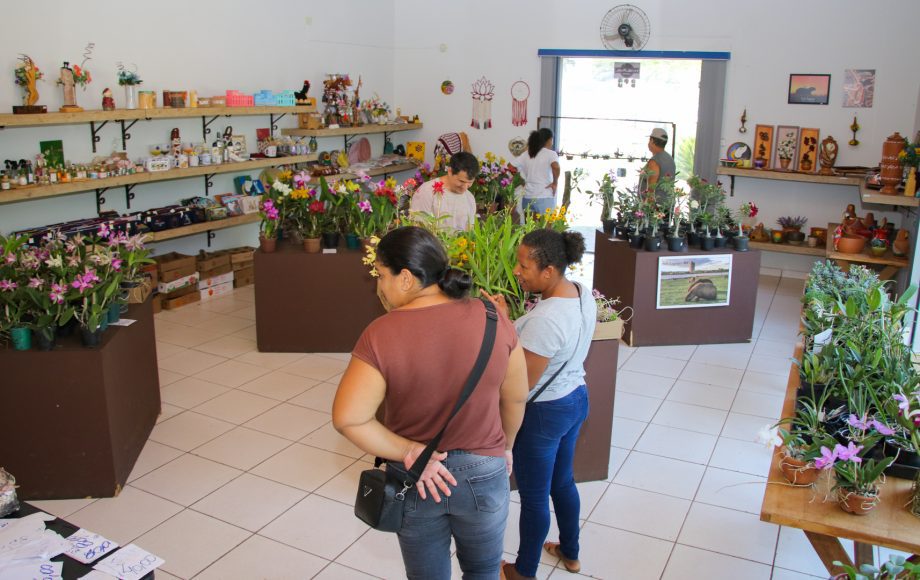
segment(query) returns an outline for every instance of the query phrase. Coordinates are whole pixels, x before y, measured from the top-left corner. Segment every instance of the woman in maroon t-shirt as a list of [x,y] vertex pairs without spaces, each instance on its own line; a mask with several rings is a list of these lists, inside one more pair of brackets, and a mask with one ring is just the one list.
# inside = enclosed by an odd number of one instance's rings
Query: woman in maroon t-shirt
[[[445,423],[472,369],[483,340],[486,319],[484,303],[466,297],[471,286],[469,275],[450,267],[441,241],[422,228],[407,227],[391,231],[377,246],[378,295],[389,313],[372,322],[360,337],[339,386],[333,408],[333,425],[363,451],[389,460],[387,470],[402,476]],[[511,450],[522,419],[528,390],[526,364],[513,327],[507,317],[500,314],[494,348],[478,385],[444,432],[439,451],[433,455],[415,489],[406,495],[402,528],[398,536],[408,579],[450,579],[450,544],[453,537],[464,578],[498,578],[508,510]],[[386,412],[382,423],[376,419],[377,410],[384,401]]]

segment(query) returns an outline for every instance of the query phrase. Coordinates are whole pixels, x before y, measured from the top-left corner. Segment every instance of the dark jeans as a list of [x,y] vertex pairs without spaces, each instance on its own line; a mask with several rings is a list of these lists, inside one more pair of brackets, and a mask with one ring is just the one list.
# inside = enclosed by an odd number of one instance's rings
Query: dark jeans
[[[450,540],[452,536],[456,544],[458,558],[464,579],[498,579],[508,512],[510,488],[504,457],[481,456],[453,450],[443,463],[457,480],[457,487],[451,487],[450,498],[441,495],[442,503],[436,503],[429,497],[421,501],[415,488],[408,492],[405,501],[403,526],[398,536],[407,576],[410,580],[451,580]],[[401,467],[387,463],[387,469],[403,476],[405,472]]]
[[535,576],[540,559],[542,548],[550,527],[549,497],[552,497],[560,534],[561,551],[566,558],[576,560],[579,554],[579,526],[580,498],[574,481],[573,464],[575,447],[581,425],[587,417],[589,408],[587,388],[583,385],[565,397],[553,401],[529,403],[513,449],[514,461],[513,468],[521,499],[521,514],[519,523],[520,543],[515,565],[518,572],[525,576]]

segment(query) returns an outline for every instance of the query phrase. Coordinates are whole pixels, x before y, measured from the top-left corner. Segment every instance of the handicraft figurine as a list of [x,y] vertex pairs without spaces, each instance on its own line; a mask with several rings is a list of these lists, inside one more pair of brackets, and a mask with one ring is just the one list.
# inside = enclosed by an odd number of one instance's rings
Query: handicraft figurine
[[44,106],[35,105],[40,97],[36,87],[36,81],[43,79],[43,74],[28,55],[20,54],[19,59],[20,63],[14,71],[15,79],[15,83],[23,88],[23,105],[13,107],[13,114],[20,114],[46,113],[48,109]]
[[112,90],[109,88],[105,88],[102,94],[102,109],[106,111],[111,111],[115,110],[115,102],[113,96]]
[[835,175],[833,168],[836,161],[838,150],[838,145],[835,139],[829,136],[823,140],[820,145],[820,155],[819,160],[821,167],[819,174],[824,175]]

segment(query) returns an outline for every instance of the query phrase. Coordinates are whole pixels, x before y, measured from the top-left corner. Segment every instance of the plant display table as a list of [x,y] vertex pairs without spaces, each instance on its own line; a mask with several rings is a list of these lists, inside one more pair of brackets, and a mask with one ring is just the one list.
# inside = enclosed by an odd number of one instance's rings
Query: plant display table
[[[818,490],[808,487],[794,487],[788,484],[780,469],[780,456],[778,452],[773,458],[760,516],[763,521],[802,529],[830,574],[842,573],[843,569],[832,564],[836,560],[852,566],[853,561],[843,548],[838,538],[849,538],[855,541],[855,558],[857,566],[873,562],[873,546],[877,545],[920,555],[920,520],[911,514],[906,506],[911,496],[912,481],[889,477],[880,488],[880,503],[867,515],[855,516],[842,511],[835,501],[821,502],[824,489],[829,487],[825,474],[817,481]],[[782,416],[789,417],[793,416],[797,390],[800,384],[798,367],[792,364]],[[795,348],[795,358],[800,360],[803,348],[801,342]]]
[[590,404],[589,415],[582,427],[576,445],[574,464],[574,474],[576,482],[607,480],[609,466],[618,355],[619,340],[594,340],[591,345],[585,364],[586,378]]
[[364,255],[362,251],[348,250],[341,245],[335,254],[308,254],[301,247],[284,241],[277,244],[277,252],[265,254],[260,250],[254,254],[257,343],[261,352],[351,352],[362,331],[373,320],[385,312],[376,294],[376,281],[361,260]]
[[160,397],[152,307],[149,300],[141,304],[131,304],[125,318],[137,320],[128,327],[111,327],[104,333],[101,345],[95,349],[82,348],[78,336],[58,340],[58,348],[51,352],[0,350],[0,363],[8,403],[0,406],[0,421],[4,435],[0,439],[0,460],[5,468],[16,477],[21,499],[60,499],[116,496],[125,484],[160,412]]
[[[599,229],[595,236],[594,287],[607,297],[619,297],[623,305],[633,308],[633,317],[626,325],[625,339],[631,346],[646,346],[743,342],[751,340],[760,265],[760,251],[737,252],[730,248],[718,249],[708,252],[693,249],[680,253],[664,251],[652,252],[630,248],[628,242],[610,239]],[[706,257],[719,254],[732,254],[731,286],[729,304],[725,306],[693,308],[656,309],[659,257]]]

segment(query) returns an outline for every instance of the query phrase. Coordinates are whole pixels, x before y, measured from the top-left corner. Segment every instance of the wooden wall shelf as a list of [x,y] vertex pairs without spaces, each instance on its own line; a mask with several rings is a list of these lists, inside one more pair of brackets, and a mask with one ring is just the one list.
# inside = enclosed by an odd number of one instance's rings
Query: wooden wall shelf
[[884,195],[879,193],[879,190],[868,188],[865,183],[865,181],[861,181],[859,185],[860,196],[863,203],[877,204],[882,205],[891,205],[909,207],[916,207],[920,206],[920,198],[914,197],[909,197],[902,195]]
[[116,187],[226,173],[240,172],[281,165],[309,162],[318,159],[316,154],[295,156],[253,159],[245,162],[227,163],[157,172],[146,172],[95,180],[86,180],[43,186],[36,185],[13,189],[0,193],[0,204],[32,200]]
[[424,128],[422,123],[408,123],[404,124],[387,124],[383,125],[375,124],[367,124],[355,127],[343,127],[331,129],[302,129],[294,128],[282,129],[282,134],[285,135],[307,137],[324,137],[349,136],[363,134],[368,134],[389,133],[416,130]]
[[316,106],[257,106],[253,107],[200,107],[137,109],[132,110],[120,109],[113,111],[94,110],[72,113],[52,112],[44,114],[0,114],[0,128],[70,124],[130,120],[230,116],[277,115],[315,112]]
[[737,176],[752,178],[826,184],[858,186],[863,181],[861,178],[840,176],[827,176],[814,173],[804,173],[789,171],[779,171],[760,169],[751,169],[728,167],[718,167],[716,173],[720,175]]
[[749,241],[749,248],[765,251],[803,255],[818,257],[824,257],[826,253],[825,247],[817,247],[813,248],[806,245],[795,246],[790,244],[784,243],[779,244],[768,242],[761,242]]
[[[216,230],[224,229],[252,223],[259,222],[261,218],[259,213],[252,213],[239,216],[235,216],[220,220],[208,221],[181,227],[164,230],[147,234],[146,242],[151,243],[164,241],[206,232],[209,233]],[[210,245],[210,234],[209,236],[208,245]]]

